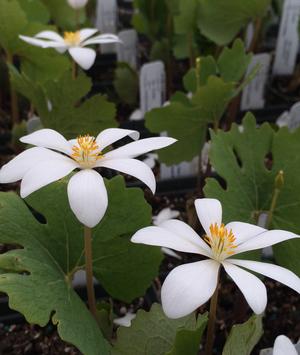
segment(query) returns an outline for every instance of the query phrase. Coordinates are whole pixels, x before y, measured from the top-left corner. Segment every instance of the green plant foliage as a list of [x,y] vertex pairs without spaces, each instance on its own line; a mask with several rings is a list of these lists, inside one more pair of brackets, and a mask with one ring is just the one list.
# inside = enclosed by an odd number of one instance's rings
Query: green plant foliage
[[269,7],[271,0],[225,0],[199,0],[199,8],[198,25],[203,34],[219,45],[225,45],[231,42],[241,29],[245,27],[250,21],[264,16]]
[[137,104],[138,95],[139,87],[139,80],[137,72],[133,69],[126,63],[118,63],[118,67],[116,69],[115,73],[114,86],[117,93],[121,100],[125,103],[133,106]]
[[20,6],[18,0],[0,0],[0,46],[4,48],[7,51],[13,53],[16,45],[19,41],[18,36],[27,24],[27,19],[25,13]]
[[168,319],[164,314],[160,305],[154,304],[149,313],[142,310],[138,311],[137,316],[133,321],[130,328],[120,327],[117,333],[117,341],[112,351],[112,355],[138,355],[142,354],[155,355],[196,355],[201,340],[202,334],[205,329],[207,321],[207,314],[200,316],[196,319],[194,314],[176,320]]
[[22,9],[26,14],[28,21],[33,22],[37,22],[41,23],[46,24],[48,23],[50,19],[50,15],[48,10],[46,6],[39,0],[18,0],[19,3]]
[[[26,201],[33,209],[45,217],[46,224],[39,223],[32,215],[28,208],[15,193],[0,193],[0,243],[14,244],[23,247],[0,255],[0,269],[6,272],[0,275],[0,290],[8,294],[11,308],[23,313],[28,321],[44,327],[52,316],[53,323],[58,325],[59,335],[65,340],[75,345],[85,354],[107,354],[102,336],[90,314],[71,287],[71,280],[76,271],[84,268],[83,229],[72,213],[67,200],[67,179],[63,179],[32,194]],[[149,225],[151,218],[151,208],[145,201],[141,190],[133,188],[127,189],[121,176],[106,181],[109,199],[108,211],[102,222],[93,231],[93,255],[95,276],[106,290],[115,298],[128,302],[144,293],[157,273],[162,256],[159,248],[136,245],[129,241],[129,236],[142,227]]]
[[253,315],[248,321],[242,324],[236,325],[233,326],[227,339],[227,341],[223,350],[222,355],[250,355],[253,349],[260,339],[263,333],[262,316]]
[[[210,157],[212,165],[220,176],[226,181],[226,189],[222,188],[220,184],[213,178],[207,179],[204,190],[206,197],[211,197],[219,199],[223,206],[225,222],[237,220],[256,224],[260,213],[269,211],[273,195],[275,179],[281,169],[284,174],[284,184],[278,198],[270,229],[282,229],[297,233],[300,232],[299,220],[300,194],[300,158],[295,154],[289,152],[297,152],[300,148],[300,130],[290,133],[286,127],[275,132],[268,123],[257,129],[255,119],[250,113],[243,119],[243,132],[234,124],[229,132],[220,131],[216,134],[211,131],[212,144],[210,152]],[[275,258],[279,264],[290,269],[300,275],[300,265],[299,256],[300,244],[299,240],[292,240],[273,246]],[[273,164],[266,159],[271,153]]]
[[44,127],[55,129],[70,139],[82,134],[88,133],[95,136],[102,130],[108,128],[117,126],[115,119],[115,105],[107,101],[105,97],[99,94],[85,100],[81,103],[81,99],[88,94],[92,86],[91,81],[84,73],[80,74],[77,79],[73,80],[69,71],[65,73],[57,80],[49,80],[43,85],[37,83],[29,79],[26,75],[18,73],[16,69],[12,67],[10,69],[11,80],[16,90],[31,101],[36,109]]
[[51,15],[51,17],[54,21],[56,25],[60,28],[64,30],[74,30],[78,28],[77,19],[81,25],[86,21],[86,16],[84,8],[79,10],[79,16],[75,10],[68,5],[67,1],[55,0],[41,0],[48,9]]
[[[0,255],[0,268],[7,273],[0,274],[0,290],[8,294],[10,307],[22,313],[28,322],[45,326],[51,317],[53,323],[57,325],[59,334],[62,339],[75,345],[81,351],[86,354],[97,355],[108,354],[108,347],[97,325],[84,304],[73,290],[61,265],[57,262],[56,253],[62,248],[65,253],[69,246],[61,241],[66,241],[66,236],[61,240],[57,239],[54,244],[52,239],[52,250],[48,249],[44,242],[49,243],[48,238],[51,233],[51,227],[38,223],[20,198],[15,193],[0,193],[0,199],[1,203],[0,216],[1,243],[14,244],[20,245],[24,249],[16,249],[4,254]],[[55,209],[58,217],[62,213],[69,212]],[[60,236],[56,234],[53,238]]]
[[161,38],[165,36],[168,11],[168,8],[165,1],[159,0],[134,0],[134,6],[135,10],[136,10],[132,19],[132,23],[134,27],[139,33],[143,33],[153,41],[156,39],[161,41]]
[[171,104],[166,107],[155,109],[145,115],[146,125],[149,130],[156,133],[167,132],[169,136],[177,138],[178,142],[174,145],[165,149],[159,153],[160,160],[169,165],[191,160],[200,153],[206,138],[207,128],[207,124],[218,123],[226,109],[227,105],[240,91],[244,87],[249,83],[256,74],[258,68],[254,68],[247,78],[242,80],[251,59],[251,54],[247,54],[243,42],[238,38],[233,44],[231,48],[224,48],[217,61],[211,56],[200,58],[200,62],[185,75],[183,82],[185,89],[193,94],[192,99],[187,99],[184,93],[176,93],[171,99]]

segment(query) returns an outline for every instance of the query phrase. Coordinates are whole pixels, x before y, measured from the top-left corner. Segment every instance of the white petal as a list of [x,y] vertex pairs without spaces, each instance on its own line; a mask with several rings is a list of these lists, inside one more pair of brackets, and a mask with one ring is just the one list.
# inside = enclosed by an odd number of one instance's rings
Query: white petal
[[206,260],[198,262],[182,265],[171,271],[164,283],[161,290],[162,306],[165,313],[169,318],[176,319],[187,315],[191,313],[210,299],[216,289],[218,280],[218,273],[220,264],[213,260]]
[[201,224],[207,235],[210,235],[210,231],[209,229],[210,225],[216,223],[221,226],[222,220],[222,208],[221,204],[217,199],[203,198],[195,200],[195,206],[198,217]]
[[172,209],[168,207],[169,208],[163,208],[165,209],[161,210],[157,216],[153,216],[153,224],[158,226],[161,223],[170,219],[177,218],[180,214],[180,212],[176,210],[172,210]]
[[114,319],[113,322],[113,323],[117,325],[126,327],[130,327],[131,325],[132,320],[136,318],[136,315],[137,314],[128,312],[125,316],[118,318]]
[[72,153],[71,145],[69,143],[62,135],[54,130],[50,129],[42,129],[21,138],[20,137],[20,141],[24,143],[38,146],[56,150],[71,155]]
[[87,70],[91,68],[95,61],[96,55],[96,51],[92,49],[89,48],[73,47],[68,49],[71,56],[74,60],[82,69]]
[[139,139],[140,133],[138,132],[139,131],[116,128],[108,128],[110,129],[106,129],[99,133],[99,134],[96,139],[98,146],[101,151],[105,148],[119,140],[127,136],[135,140]]
[[76,10],[81,8],[85,6],[86,5],[88,0],[67,0],[69,5],[74,9],[76,9]]
[[212,256],[211,249],[195,231],[187,224],[179,220],[171,219],[172,220],[165,221],[160,224],[160,227],[169,230],[169,231],[174,233],[180,237],[182,239],[186,239],[197,246],[199,250],[198,253],[210,257]]
[[132,236],[131,240],[133,243],[137,243],[149,245],[170,248],[182,252],[201,254],[203,252],[205,256],[207,256],[205,252],[198,243],[198,239],[192,237],[185,234],[181,235],[176,234],[172,231],[159,227],[153,226],[143,228],[138,231]]
[[267,231],[266,229],[259,227],[259,226],[241,222],[231,222],[226,225],[227,230],[232,230],[232,231],[236,239],[236,244],[238,245],[262,233]]
[[118,36],[111,34],[102,34],[89,39],[82,43],[83,47],[84,46],[95,44],[101,44],[118,43],[122,43]]
[[176,139],[171,138],[167,137],[156,137],[150,138],[142,139],[138,141],[130,143],[112,151],[105,154],[105,157],[110,158],[108,159],[115,158],[133,158],[151,151],[163,148],[168,146],[176,142]]
[[259,314],[263,313],[266,307],[267,303],[267,297],[266,288],[262,282],[257,277],[250,273],[230,263],[230,259],[227,259],[227,261],[223,261],[222,264],[228,274],[233,280],[241,291],[249,305],[254,312],[254,313]]
[[98,29],[92,28],[84,28],[86,29],[82,29],[79,31],[80,37],[80,42],[86,41],[85,40],[93,35],[98,32]]
[[115,159],[109,160],[101,159],[96,163],[96,167],[105,167],[111,169],[117,170],[123,173],[128,174],[140,180],[148,186],[154,195],[156,188],[156,182],[155,177],[151,169],[147,165],[140,161],[135,159]]
[[298,355],[298,353],[294,345],[290,340],[289,338],[283,335],[279,335],[275,340],[273,350],[273,355]]
[[287,269],[273,264],[261,262],[244,260],[232,259],[228,259],[229,262],[242,267],[246,268],[255,272],[271,278],[291,288],[300,294],[300,278],[294,273]]
[[70,180],[68,186],[68,196],[71,209],[79,221],[87,227],[92,228],[96,226],[102,219],[106,211],[108,204],[108,198],[106,188],[103,179],[100,174],[95,171],[90,169],[82,170],[74,175]]
[[64,44],[64,39],[57,33],[56,32],[47,30],[48,31],[44,31],[40,32],[33,37],[40,39],[45,39],[53,41],[56,41],[61,43]]
[[62,155],[57,154],[57,158],[46,161],[41,162],[27,172],[23,178],[21,184],[20,194],[23,199],[35,191],[45,186],[66,176],[79,166],[77,163],[71,159]]
[[3,166],[0,171],[0,183],[9,183],[17,181],[23,178],[27,171],[28,171],[42,161],[46,161],[50,159],[56,158],[59,153],[54,152],[48,149],[39,147],[35,147],[24,151],[17,156],[8,163]]
[[235,250],[235,254],[253,250],[261,249],[287,240],[295,238],[300,238],[299,236],[293,233],[287,231],[281,230],[271,230],[258,235],[258,236],[254,237],[239,245]]
[[183,259],[182,258],[181,256],[176,253],[172,250],[168,248],[162,247],[161,250],[164,254],[175,258],[179,260]]
[[62,47],[65,45],[61,43],[56,41],[44,40],[26,36],[21,35],[18,37],[27,43],[43,48],[57,48]]

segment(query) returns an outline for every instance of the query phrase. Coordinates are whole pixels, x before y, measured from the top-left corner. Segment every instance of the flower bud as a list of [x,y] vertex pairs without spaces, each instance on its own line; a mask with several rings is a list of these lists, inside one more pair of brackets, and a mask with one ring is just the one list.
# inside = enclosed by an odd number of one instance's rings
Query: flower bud
[[82,8],[87,5],[88,0],[67,0],[68,4],[74,9],[78,9]]

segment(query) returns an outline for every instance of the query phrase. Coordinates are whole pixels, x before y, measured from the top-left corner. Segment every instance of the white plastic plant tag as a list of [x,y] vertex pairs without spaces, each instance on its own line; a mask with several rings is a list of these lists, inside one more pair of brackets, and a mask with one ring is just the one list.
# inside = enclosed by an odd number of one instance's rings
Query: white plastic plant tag
[[164,165],[166,164],[161,164],[160,167],[160,179],[162,180],[175,178],[196,176],[198,172],[198,165],[199,157],[195,157],[191,162],[184,162],[176,165],[168,166]]
[[260,109],[264,108],[265,102],[264,96],[265,92],[265,87],[268,77],[269,70],[271,61],[271,55],[268,53],[262,53],[253,56],[252,60],[247,70],[246,76],[250,74],[254,67],[256,67],[259,63],[260,68],[255,78],[247,85],[243,91],[242,95],[241,106],[241,110],[243,111],[251,109]]
[[[117,31],[117,4],[116,0],[97,0],[96,16],[95,27],[102,33],[111,33],[115,34]],[[111,53],[116,51],[116,44],[106,44],[101,46],[101,53]]]
[[125,30],[118,33],[119,38],[123,42],[117,44],[117,58],[119,62],[125,62],[129,64],[133,69],[136,69],[137,65],[137,32],[133,29],[128,29],[130,30]]
[[[266,212],[261,212],[258,218],[258,222],[257,224],[258,226],[263,228],[267,228],[268,218],[268,213]],[[271,245],[270,247],[262,248],[262,253],[264,257],[269,258],[273,256],[273,250]]]
[[290,117],[288,122],[288,126],[289,130],[294,130],[300,127],[300,102],[294,104],[290,110],[290,114],[289,115]]
[[299,32],[298,25],[299,27],[300,5],[300,0],[285,0],[280,26],[279,34],[277,42],[273,72],[274,75],[292,75],[294,71],[295,67],[299,44]]
[[140,76],[140,107],[143,115],[147,112],[154,108],[161,107],[165,100],[166,90],[166,78],[164,66],[163,62],[157,61],[143,65],[141,69]]

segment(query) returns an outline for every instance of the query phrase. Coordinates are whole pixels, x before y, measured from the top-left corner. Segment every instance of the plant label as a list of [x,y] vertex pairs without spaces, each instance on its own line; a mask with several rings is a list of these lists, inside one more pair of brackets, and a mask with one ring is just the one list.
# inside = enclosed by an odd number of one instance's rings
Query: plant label
[[[116,0],[97,0],[96,16],[96,20],[95,27],[102,33],[111,33],[115,34],[117,31],[117,4]],[[116,48],[116,44],[106,44],[104,45],[100,45],[102,53],[108,53],[115,52]]]
[[136,69],[137,65],[137,32],[133,29],[128,29],[130,30],[125,30],[118,33],[119,38],[123,42],[117,44],[117,58],[119,62],[125,62],[129,64],[133,69]]
[[295,67],[299,44],[299,31],[300,1],[298,0],[285,0],[280,26],[276,49],[275,58],[273,69],[273,75],[292,75],[294,71]]
[[289,118],[288,122],[288,126],[289,130],[294,130],[300,127],[300,102],[294,104],[290,110]]
[[191,162],[183,162],[179,164],[170,166],[166,166],[165,164],[161,164],[160,167],[160,179],[162,180],[175,178],[186,177],[196,176],[198,171],[198,165],[199,157],[195,157]]
[[267,81],[271,60],[271,55],[268,53],[262,53],[253,56],[252,60],[247,70],[246,76],[250,74],[253,69],[258,65],[260,65],[259,71],[255,78],[247,85],[243,91],[242,95],[241,106],[241,110],[244,111],[251,109],[260,109],[264,108],[265,102],[264,96],[265,92],[265,86]]
[[166,78],[164,66],[163,62],[159,61],[149,63],[142,66],[140,74],[140,96],[141,110],[143,115],[147,112],[154,108],[161,107],[165,100],[166,88]]

